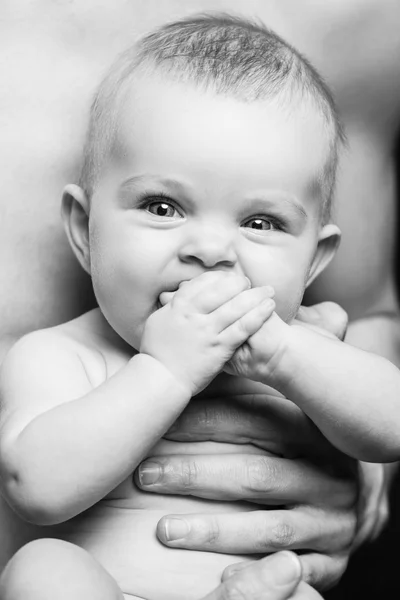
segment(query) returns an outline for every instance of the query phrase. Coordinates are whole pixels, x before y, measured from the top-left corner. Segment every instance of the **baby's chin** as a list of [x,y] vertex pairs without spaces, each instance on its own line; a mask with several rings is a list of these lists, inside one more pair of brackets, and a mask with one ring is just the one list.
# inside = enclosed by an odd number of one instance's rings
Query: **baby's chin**
[[288,305],[281,306],[278,301],[275,311],[278,315],[285,323],[290,324],[294,321],[297,315],[299,309],[301,305],[301,301]]
[[[132,352],[132,355],[137,354],[140,350],[141,341],[143,333],[145,322],[139,323],[133,328],[131,323],[127,326],[126,322],[118,318],[113,318],[113,315],[103,313],[106,320],[116,336],[118,336],[119,340],[118,346],[122,346],[127,345],[126,349],[128,353]],[[155,306],[153,312],[158,309]]]

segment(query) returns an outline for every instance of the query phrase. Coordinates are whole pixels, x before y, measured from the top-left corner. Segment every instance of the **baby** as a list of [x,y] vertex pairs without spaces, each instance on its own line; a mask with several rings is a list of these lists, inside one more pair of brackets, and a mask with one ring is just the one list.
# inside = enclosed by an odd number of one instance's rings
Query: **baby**
[[[165,513],[228,510],[218,502],[148,494],[136,487],[131,473],[146,456],[196,451],[162,438],[195,394],[207,397],[216,380],[245,394],[270,393],[296,403],[340,450],[364,461],[392,461],[400,457],[397,399],[400,377],[392,364],[294,322],[305,288],[332,260],[341,232],[329,221],[341,130],[330,94],[315,71],[302,56],[273,33],[254,23],[227,16],[199,16],[162,27],[142,40],[118,59],[101,85],[93,104],[80,185],[67,185],[63,197],[62,211],[69,242],[83,268],[91,275],[99,308],[63,325],[28,335],[17,343],[4,362],[1,378],[1,471],[3,492],[20,517],[43,526],[43,539],[31,543],[31,556],[46,555],[46,573],[36,572],[37,590],[24,590],[24,598],[110,598],[135,597],[157,600],[198,598],[215,588],[225,567],[239,559],[228,555],[169,549],[155,537],[156,524]],[[20,597],[28,561],[14,562],[6,571],[5,600]],[[254,510],[254,504],[231,503],[231,512]],[[232,451],[221,443],[218,451]]]

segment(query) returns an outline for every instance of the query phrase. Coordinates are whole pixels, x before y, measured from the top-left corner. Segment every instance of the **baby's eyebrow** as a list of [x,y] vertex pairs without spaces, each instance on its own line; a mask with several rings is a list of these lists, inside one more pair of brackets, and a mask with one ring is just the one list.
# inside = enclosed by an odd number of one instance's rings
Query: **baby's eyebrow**
[[304,207],[298,202],[294,196],[278,191],[274,192],[262,193],[257,193],[254,200],[246,200],[244,206],[249,208],[261,210],[266,208],[273,209],[279,208],[293,212],[303,221],[308,220],[308,214]]
[[282,198],[290,207],[291,209],[295,210],[302,220],[307,220],[308,216],[307,212],[303,206],[293,199],[286,198]]
[[183,192],[187,191],[187,186],[181,182],[173,178],[159,176],[154,174],[149,174],[145,173],[147,174],[134,175],[125,180],[120,186],[120,190],[122,191],[137,184],[143,183],[148,185],[152,183],[161,185],[170,189],[176,192]]

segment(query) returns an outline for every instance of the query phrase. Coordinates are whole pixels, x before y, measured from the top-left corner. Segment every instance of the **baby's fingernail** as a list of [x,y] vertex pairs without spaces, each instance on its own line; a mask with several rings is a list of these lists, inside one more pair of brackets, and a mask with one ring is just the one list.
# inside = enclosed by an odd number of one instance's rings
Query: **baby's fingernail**
[[292,552],[287,551],[283,551],[276,554],[272,555],[269,561],[269,568],[274,578],[275,583],[282,585],[290,583],[296,580],[300,579],[302,571],[300,560],[298,559],[297,555]]
[[275,295],[275,291],[273,287],[271,286],[265,286],[265,289],[264,287],[266,294],[267,294],[272,297]]
[[252,287],[251,282],[249,278],[245,277],[245,280],[246,278],[248,284],[248,288],[251,288]]
[[262,300],[261,306],[264,307],[269,310],[269,309],[273,309],[275,307],[275,303],[273,299],[269,298]]
[[138,469],[138,475],[139,481],[141,486],[148,486],[157,483],[160,478],[162,472],[159,463],[148,461],[141,464]]
[[163,521],[165,538],[167,542],[179,540],[186,537],[190,531],[190,526],[188,522],[182,519],[176,518],[168,518]]

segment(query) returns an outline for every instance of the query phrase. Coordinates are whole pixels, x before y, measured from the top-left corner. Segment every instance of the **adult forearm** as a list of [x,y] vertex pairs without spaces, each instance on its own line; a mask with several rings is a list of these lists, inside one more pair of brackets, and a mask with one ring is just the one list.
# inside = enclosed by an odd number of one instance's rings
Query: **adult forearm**
[[124,368],[100,386],[85,396],[57,406],[34,418],[15,436],[16,425],[12,415],[2,430],[1,467],[6,496],[21,515],[28,520],[42,524],[50,524],[67,520],[91,506],[107,494],[130,474],[154,444],[168,428],[189,400],[184,390],[162,365],[150,357],[138,355]]

